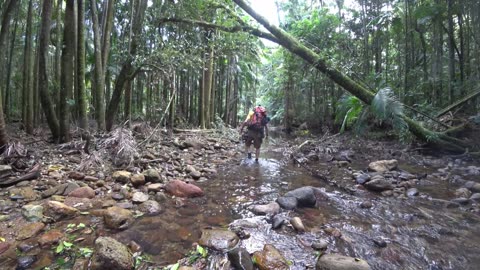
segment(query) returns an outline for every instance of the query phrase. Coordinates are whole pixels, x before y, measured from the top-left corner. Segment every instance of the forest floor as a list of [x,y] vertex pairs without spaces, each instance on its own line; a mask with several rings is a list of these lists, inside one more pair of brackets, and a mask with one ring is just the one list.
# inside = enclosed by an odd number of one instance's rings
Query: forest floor
[[[391,141],[371,140],[344,135],[301,136],[288,139],[272,128],[272,139],[265,142],[259,163],[245,158],[238,131],[226,128],[215,130],[177,130],[173,134],[138,123],[132,129],[120,128],[110,133],[93,136],[85,152],[85,143],[78,134],[71,143],[59,145],[48,143],[46,134],[40,130],[36,136],[28,136],[16,127],[9,131],[13,138],[11,147],[3,155],[3,164],[0,169],[0,269],[104,269],[108,264],[120,269],[165,267],[177,263],[197,269],[227,269],[242,262],[234,252],[254,254],[254,261],[272,269],[312,269],[320,267],[319,253],[338,254],[365,259],[373,269],[473,269],[480,261],[475,256],[479,239],[480,163],[465,156],[450,156],[421,153],[424,149]],[[268,251],[269,243],[279,254]],[[294,195],[288,197],[288,191],[296,191]],[[290,197],[296,198],[292,207]]]

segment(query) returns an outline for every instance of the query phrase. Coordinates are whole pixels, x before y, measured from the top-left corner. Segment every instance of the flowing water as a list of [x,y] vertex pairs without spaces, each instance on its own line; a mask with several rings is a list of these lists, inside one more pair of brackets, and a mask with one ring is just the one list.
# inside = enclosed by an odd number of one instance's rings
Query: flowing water
[[[257,224],[256,228],[249,229],[251,237],[240,243],[250,252],[261,250],[266,243],[275,245],[292,264],[291,269],[303,269],[314,268],[317,254],[309,245],[317,239],[325,239],[329,242],[328,251],[366,259],[373,269],[480,269],[480,235],[479,216],[463,208],[446,208],[444,199],[451,199],[451,191],[444,183],[423,181],[418,189],[432,196],[401,199],[391,197],[387,198],[367,191],[361,191],[351,195],[340,191],[309,175],[306,170],[291,163],[284,159],[282,144],[270,143],[262,153],[262,157],[258,163],[245,159],[219,169],[219,175],[214,179],[197,184],[205,190],[205,197],[167,203],[165,212],[161,216],[141,218],[134,226],[115,236],[123,242],[133,240],[140,244],[156,263],[166,265],[184,257],[194,242],[199,239],[202,228],[225,227],[236,219],[247,219]],[[328,200],[319,202],[317,208],[305,208],[283,213],[282,215],[300,217],[307,229],[306,233],[299,234],[288,228],[277,231],[273,230],[265,217],[256,217],[248,210],[251,205],[271,202],[285,192],[303,186],[323,187],[329,196]],[[335,167],[330,176],[342,185],[352,185],[351,175],[345,169]],[[435,169],[403,164],[399,166],[413,173],[429,173]],[[342,237],[335,237],[325,233],[325,228],[337,228],[341,233]],[[360,203],[367,200],[374,204],[370,209],[359,208]],[[384,248],[376,247],[374,239],[384,240],[388,245]],[[353,161],[351,167],[366,168],[365,163]],[[318,170],[335,165],[319,162]]]

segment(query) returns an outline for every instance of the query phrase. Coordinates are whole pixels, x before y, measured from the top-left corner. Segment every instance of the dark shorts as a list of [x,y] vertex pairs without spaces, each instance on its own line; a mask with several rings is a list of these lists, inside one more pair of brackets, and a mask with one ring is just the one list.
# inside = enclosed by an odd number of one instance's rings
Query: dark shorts
[[255,148],[260,148],[261,145],[263,140],[264,135],[262,131],[251,130],[247,130],[247,132],[245,135],[245,143],[248,148],[252,143],[252,141]]

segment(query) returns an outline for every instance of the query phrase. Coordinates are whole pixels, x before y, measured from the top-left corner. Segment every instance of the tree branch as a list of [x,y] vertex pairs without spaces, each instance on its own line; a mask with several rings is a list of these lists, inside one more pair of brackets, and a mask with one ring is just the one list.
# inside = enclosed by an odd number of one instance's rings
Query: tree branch
[[218,29],[222,31],[232,33],[241,32],[245,32],[251,34],[255,36],[269,40],[275,43],[279,44],[279,40],[276,37],[269,33],[264,32],[258,29],[251,27],[247,25],[239,25],[231,27],[228,27],[202,21],[186,19],[178,18],[163,18],[159,20],[158,25],[168,22],[178,23],[182,23],[200,27],[208,29]]

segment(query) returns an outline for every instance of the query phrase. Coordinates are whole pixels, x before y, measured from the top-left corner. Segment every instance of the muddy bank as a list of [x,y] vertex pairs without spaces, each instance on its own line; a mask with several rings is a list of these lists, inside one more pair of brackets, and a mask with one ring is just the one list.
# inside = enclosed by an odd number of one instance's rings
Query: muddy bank
[[[164,133],[145,143],[148,133],[140,129],[138,133],[117,133],[96,137],[91,156],[82,151],[83,143],[57,147],[39,142],[27,156],[11,162],[12,168],[5,167],[3,171],[22,176],[18,164],[25,163],[25,171],[40,163],[40,178],[1,188],[0,209],[0,236],[5,240],[0,243],[0,265],[6,269],[75,268],[102,267],[101,262],[115,263],[117,268],[167,266],[178,262],[199,269],[230,269],[239,263],[246,264],[253,261],[265,269],[315,269],[320,264],[338,260],[337,256],[362,258],[372,269],[473,269],[480,261],[474,256],[479,238],[477,192],[480,168],[474,162],[451,157],[421,155],[407,146],[388,142],[366,141],[345,136],[287,139],[277,137],[267,141],[259,163],[245,159],[235,131],[182,132],[170,137]],[[116,261],[101,252],[103,243],[112,243],[125,260]],[[287,193],[307,187],[316,199],[301,198]],[[376,170],[369,163],[389,160]],[[239,254],[248,254],[248,261],[238,262]],[[331,254],[319,260],[318,254]],[[197,243],[206,250],[198,250]]]

